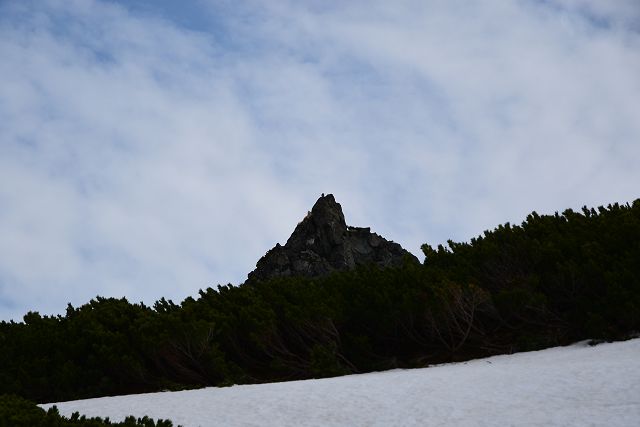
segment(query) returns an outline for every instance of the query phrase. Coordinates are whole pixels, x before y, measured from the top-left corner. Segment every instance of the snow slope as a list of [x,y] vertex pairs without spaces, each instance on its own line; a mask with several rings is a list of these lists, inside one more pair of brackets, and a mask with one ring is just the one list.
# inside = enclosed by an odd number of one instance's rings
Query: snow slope
[[[93,416],[107,416],[114,420],[121,420],[128,414],[168,419],[185,427],[198,426],[510,426],[640,426],[640,338],[629,341],[591,346],[581,343],[571,346],[412,370],[399,370],[326,379],[218,388],[112,397],[57,403],[62,414],[69,415],[74,411]],[[40,405],[46,409],[53,404]]]

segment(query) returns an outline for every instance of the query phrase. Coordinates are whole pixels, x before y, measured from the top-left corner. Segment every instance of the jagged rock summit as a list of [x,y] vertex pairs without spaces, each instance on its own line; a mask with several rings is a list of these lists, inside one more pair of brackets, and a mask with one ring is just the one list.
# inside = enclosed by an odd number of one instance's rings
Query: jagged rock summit
[[249,273],[247,282],[268,280],[275,277],[292,276],[315,277],[325,275],[335,271],[352,269],[359,265],[372,264],[382,267],[398,266],[408,259],[415,262],[419,262],[417,258],[396,243],[387,240],[366,228],[347,226],[341,206],[331,194],[323,195],[317,201],[310,212],[297,226],[284,246],[278,244],[264,255],[258,262],[254,271]]

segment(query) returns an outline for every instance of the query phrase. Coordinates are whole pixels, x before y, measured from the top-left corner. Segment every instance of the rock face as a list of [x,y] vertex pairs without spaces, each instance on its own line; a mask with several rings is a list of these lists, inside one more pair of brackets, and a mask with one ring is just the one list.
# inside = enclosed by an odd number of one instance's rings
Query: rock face
[[347,226],[340,204],[336,202],[332,194],[320,197],[306,217],[298,225],[284,246],[278,244],[264,255],[258,262],[254,271],[249,273],[247,282],[267,280],[274,277],[292,276],[315,277],[325,275],[335,271],[352,269],[359,265],[374,264],[383,267],[399,266],[406,258],[419,263],[417,258],[396,243],[387,240],[365,228]]

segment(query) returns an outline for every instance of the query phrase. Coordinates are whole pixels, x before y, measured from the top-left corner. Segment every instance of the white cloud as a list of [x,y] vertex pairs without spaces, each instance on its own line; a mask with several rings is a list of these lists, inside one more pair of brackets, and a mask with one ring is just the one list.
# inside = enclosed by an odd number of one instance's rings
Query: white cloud
[[[293,220],[291,211],[296,212],[281,186],[274,182],[262,153],[255,149],[256,129],[234,92],[211,47],[198,35],[179,30],[164,22],[133,17],[121,8],[94,2],[80,2],[62,19],[66,5],[50,2],[43,18],[14,25],[4,22],[1,50],[3,54],[2,79],[3,117],[1,155],[0,228],[4,237],[0,249],[0,271],[4,284],[1,297],[16,304],[20,313],[27,307],[49,312],[62,310],[68,300],[78,304],[97,294],[120,295],[151,301],[163,295],[179,299],[206,285],[240,279],[273,236],[254,233],[256,227],[269,228],[279,214]],[[61,35],[56,25],[67,26]],[[108,60],[96,57],[97,53],[109,56]],[[86,28],[93,31],[84,37]]]
[[468,238],[504,221],[520,221],[531,210],[545,211],[635,199],[640,175],[633,160],[640,158],[640,111],[635,107],[640,91],[638,12],[631,0],[604,4],[585,0],[498,2],[428,2],[304,3],[283,1],[235,6],[213,1],[208,12],[226,25],[209,33],[190,30],[149,13],[134,13],[116,4],[94,0],[52,1],[3,4],[0,22],[0,208],[0,296],[0,317],[18,317],[28,309],[59,313],[68,300],[79,305],[99,293],[150,302],[162,296],[179,299],[209,284],[241,281],[260,256],[277,241],[282,242],[321,192],[334,192],[352,225],[366,225],[417,253],[420,243]]

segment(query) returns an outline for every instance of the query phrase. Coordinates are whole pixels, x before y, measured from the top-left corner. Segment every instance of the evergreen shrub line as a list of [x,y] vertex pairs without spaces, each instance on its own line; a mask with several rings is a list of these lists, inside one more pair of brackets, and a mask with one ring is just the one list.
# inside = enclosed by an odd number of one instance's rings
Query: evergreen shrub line
[[122,422],[111,422],[108,418],[104,419],[98,417],[88,418],[85,416],[80,416],[77,412],[68,418],[60,415],[55,405],[46,411],[39,407],[34,403],[23,398],[13,395],[0,395],[0,427],[102,427],[106,426],[119,427],[173,427],[172,421],[161,420],[155,421],[145,416],[137,419],[132,416],[128,417]]
[[640,199],[632,203],[546,215],[530,214],[521,225],[504,224],[466,243],[449,242],[447,247],[424,245],[425,263],[409,262],[396,269],[363,268],[316,279],[282,278],[260,283],[209,288],[177,305],[163,298],[150,307],[120,299],[98,297],[81,307],[68,306],[64,316],[44,316],[30,311],[21,322],[0,322],[0,393],[13,393],[40,403],[110,395],[323,377],[396,368],[422,367],[431,364],[562,345],[585,339],[620,340],[640,331]]

